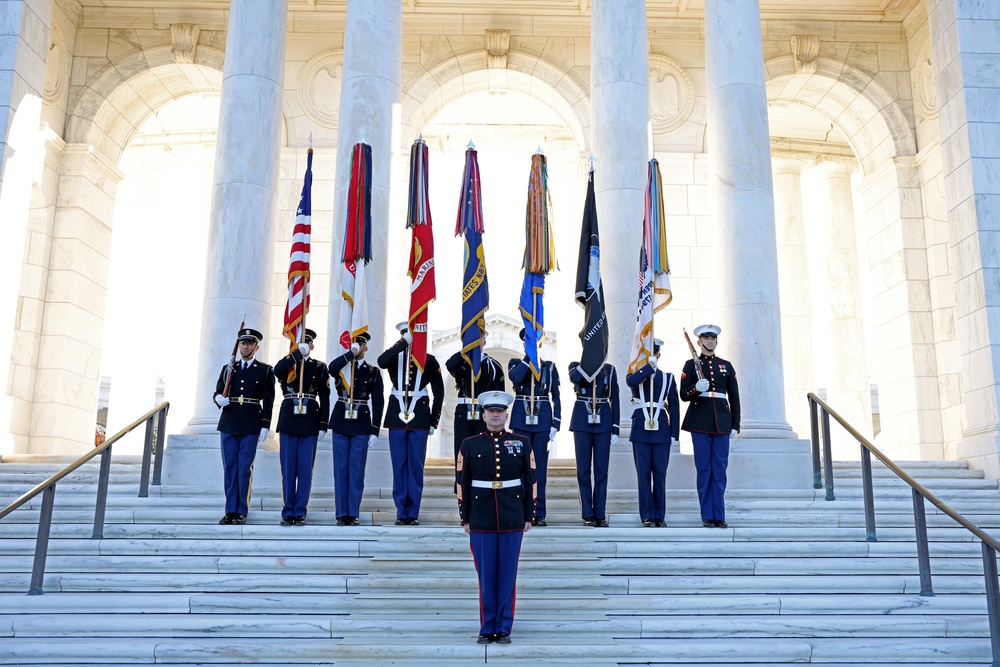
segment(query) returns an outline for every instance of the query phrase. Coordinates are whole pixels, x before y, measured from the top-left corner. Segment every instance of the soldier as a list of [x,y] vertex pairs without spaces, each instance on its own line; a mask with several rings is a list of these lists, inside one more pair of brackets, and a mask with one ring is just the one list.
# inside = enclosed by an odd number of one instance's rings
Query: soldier
[[632,403],[636,406],[633,412],[630,434],[638,484],[639,513],[644,527],[665,527],[665,481],[671,445],[678,442],[680,424],[678,392],[673,374],[657,369],[662,341],[654,338],[653,354],[646,364],[633,373],[627,375],[626,381],[632,392]]
[[470,544],[478,575],[480,596],[481,628],[477,643],[482,644],[496,643],[509,644],[513,620],[517,567],[523,533],[529,532],[534,513],[535,465],[529,442],[504,429],[508,408],[515,398],[505,392],[491,391],[478,395],[484,414],[486,430],[462,441],[456,464],[459,509],[464,532],[470,536]]
[[325,364],[310,357],[317,333],[307,328],[304,333],[304,343],[276,363],[274,371],[280,382],[283,395],[277,426],[280,445],[279,457],[282,479],[282,493],[283,503],[281,525],[305,525],[317,447],[327,434],[330,411],[329,373]]
[[[538,490],[533,525],[546,526],[546,511],[545,492],[547,473],[548,449],[560,427],[561,407],[558,372],[553,362],[540,360],[540,379],[534,380],[526,354],[522,360],[512,359],[507,366],[515,397],[510,422],[510,429],[530,442],[535,459]],[[526,331],[522,328],[519,335],[523,342]]]
[[[228,363],[221,371],[213,398],[214,402],[222,410],[218,424],[224,469],[224,487],[226,498],[226,512],[219,525],[244,524],[248,513],[253,466],[258,442],[263,442],[268,435],[273,407],[275,377],[271,366],[256,360],[254,356],[263,337],[259,331],[245,327],[238,334],[238,357],[232,367]],[[227,375],[231,372],[227,396]]]
[[505,391],[505,378],[501,364],[484,353],[487,334],[484,321],[480,320],[480,329],[482,333],[479,344],[482,353],[480,375],[472,387],[470,364],[460,352],[455,353],[446,361],[446,369],[455,378],[458,395],[458,404],[455,411],[454,422],[454,451],[456,459],[461,444],[465,438],[485,430],[485,424],[479,406],[473,406],[473,397],[487,391]]
[[740,403],[736,371],[731,363],[715,356],[718,335],[722,332],[719,326],[708,324],[694,328],[701,351],[697,370],[693,358],[685,361],[680,386],[680,399],[689,402],[682,426],[683,430],[691,432],[694,449],[694,459],[697,471],[697,485],[703,527],[726,527],[724,497],[727,480],[726,475],[731,437],[740,431]]
[[[421,503],[428,436],[437,428],[441,414],[443,399],[443,381],[439,364],[434,356],[427,354],[423,372],[411,358],[409,348],[413,340],[407,321],[396,324],[402,338],[379,356],[377,362],[379,367],[387,370],[392,386],[384,423],[389,432],[389,448],[393,474],[393,498],[396,508],[396,525],[419,525],[418,517]],[[433,398],[433,405],[428,397],[428,384]]]
[[[329,363],[329,374],[335,379],[337,396],[330,421],[332,438],[337,526],[360,525],[359,508],[363,494],[368,448],[377,441],[383,409],[384,396],[381,372],[364,361],[370,334],[364,332],[354,338],[349,351]],[[352,364],[353,383],[350,374],[341,373],[347,364]]]
[[[606,363],[591,381],[586,380],[579,367],[579,362],[572,362],[569,366],[569,379],[573,384],[576,395],[569,427],[574,436],[578,484],[580,488],[582,518],[586,526],[609,527],[606,510],[607,488],[611,446],[618,441],[620,412],[619,389],[616,370],[612,365]],[[591,478],[591,461],[593,465],[593,484]]]

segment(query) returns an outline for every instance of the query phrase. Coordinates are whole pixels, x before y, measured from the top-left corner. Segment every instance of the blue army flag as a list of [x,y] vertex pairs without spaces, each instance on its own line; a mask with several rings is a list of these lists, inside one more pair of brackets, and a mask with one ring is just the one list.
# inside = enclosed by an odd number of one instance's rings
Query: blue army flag
[[537,381],[540,377],[541,371],[537,346],[544,336],[544,309],[543,304],[545,276],[557,267],[554,239],[550,216],[551,202],[548,185],[546,156],[539,151],[533,156],[529,182],[525,224],[525,249],[523,262],[524,276],[519,306],[525,330],[524,349],[529,362],[529,367]]
[[485,327],[485,313],[489,306],[489,292],[482,236],[484,229],[483,220],[480,175],[476,151],[471,141],[466,153],[466,161],[456,223],[456,236],[464,235],[464,272],[462,298],[462,320],[461,329],[462,353],[470,365],[474,379],[479,379],[481,360],[480,340]]
[[637,318],[628,372],[633,373],[646,364],[653,352],[653,331],[654,315],[668,305],[672,299],[670,284],[670,270],[667,252],[662,184],[658,163],[655,158],[649,161],[647,184],[644,201],[643,237],[639,260],[639,289]]
[[583,330],[579,333],[583,349],[578,369],[586,380],[593,381],[608,359],[609,339],[606,311],[600,267],[600,246],[598,216],[596,205],[594,182],[594,170],[589,172],[586,200],[583,215],[576,280],[575,300],[585,311]]

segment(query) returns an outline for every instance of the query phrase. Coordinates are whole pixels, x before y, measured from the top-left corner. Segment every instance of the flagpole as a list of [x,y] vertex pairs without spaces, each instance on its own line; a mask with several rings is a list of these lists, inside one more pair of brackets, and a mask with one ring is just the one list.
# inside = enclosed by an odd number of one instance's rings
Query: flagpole
[[[530,397],[529,402],[530,410],[530,414],[537,415],[535,400],[535,390],[536,380],[533,373],[530,379]],[[537,303],[537,294],[532,290],[532,326],[535,330]],[[536,355],[538,359],[538,365],[539,381],[541,377],[541,369],[542,363],[540,355],[538,352],[538,341],[536,337],[534,342],[536,349]]]

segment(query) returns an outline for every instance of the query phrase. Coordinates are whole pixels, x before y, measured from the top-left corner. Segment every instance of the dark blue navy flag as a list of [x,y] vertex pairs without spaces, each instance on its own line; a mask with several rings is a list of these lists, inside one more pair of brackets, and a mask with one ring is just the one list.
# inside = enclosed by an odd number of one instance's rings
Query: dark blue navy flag
[[588,381],[592,381],[600,371],[608,357],[609,338],[603,289],[600,270],[600,249],[599,232],[594,185],[594,172],[590,171],[585,206],[583,215],[576,281],[576,301],[585,311],[584,325],[580,335],[583,348],[579,366],[580,372]]
[[489,292],[482,236],[484,230],[479,169],[476,150],[471,147],[466,152],[466,163],[456,225],[456,235],[464,235],[464,266],[462,300],[462,323],[461,327],[462,353],[471,366],[474,379],[479,379],[481,360],[480,338],[485,330],[485,313],[489,306]]

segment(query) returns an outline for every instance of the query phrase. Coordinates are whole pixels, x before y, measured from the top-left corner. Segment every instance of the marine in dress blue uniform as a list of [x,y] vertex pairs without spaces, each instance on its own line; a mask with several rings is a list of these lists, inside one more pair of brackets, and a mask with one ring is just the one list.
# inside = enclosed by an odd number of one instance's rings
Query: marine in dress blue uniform
[[673,374],[657,369],[662,341],[655,339],[652,355],[648,363],[626,377],[626,383],[631,388],[633,409],[630,434],[638,486],[639,513],[644,526],[665,527],[665,482],[671,445],[679,439],[680,415],[677,385]]
[[282,480],[282,525],[305,525],[318,442],[327,434],[330,411],[329,373],[325,364],[311,357],[316,334],[312,329],[305,329],[303,343],[275,364],[274,372],[280,383],[283,396],[277,424],[279,435],[279,457]]
[[[580,370],[578,361],[569,364],[569,380],[573,383],[576,397],[573,407],[569,428],[574,437],[578,485],[580,489],[582,518],[586,526],[609,527],[606,511],[607,488],[611,446],[618,440],[620,413],[619,388],[616,370],[611,364],[605,364],[592,381],[586,380]],[[593,480],[590,472],[593,464]]]
[[271,366],[255,359],[254,355],[263,337],[259,331],[245,327],[239,333],[239,354],[230,380],[228,396],[223,396],[230,365],[225,365],[220,373],[213,399],[222,410],[218,426],[220,434],[224,474],[224,488],[226,499],[226,512],[219,524],[244,524],[248,511],[252,480],[253,464],[255,459],[257,444],[265,439],[269,431],[273,407],[275,377]]
[[[454,428],[454,449],[456,460],[461,443],[468,437],[486,429],[479,406],[475,406],[475,417],[470,419],[469,414],[473,409],[473,397],[489,391],[506,391],[506,385],[504,373],[501,364],[489,356],[483,350],[481,358],[480,375],[472,387],[470,365],[460,352],[453,354],[446,362],[446,369],[455,379],[458,397],[453,424]],[[481,348],[485,347],[486,329],[482,328],[483,334],[480,344]]]
[[[510,430],[525,437],[530,443],[536,466],[537,493],[534,526],[545,526],[546,508],[545,494],[549,445],[560,428],[561,416],[560,388],[558,371],[552,362],[540,360],[540,378],[536,381],[531,371],[526,354],[521,360],[511,359],[508,365],[508,373],[515,396],[510,419]],[[525,339],[525,328],[520,331],[521,341]]]
[[[338,525],[359,525],[359,509],[363,494],[368,449],[376,440],[379,433],[384,403],[384,392],[381,371],[363,360],[371,335],[365,332],[355,338],[349,351],[329,363],[329,373],[335,384],[337,399],[333,407],[330,423],[332,435],[336,517]],[[339,371],[349,364],[353,364],[354,375],[353,390],[345,382]]]
[[727,481],[727,470],[731,436],[735,436],[740,430],[740,402],[736,370],[730,362],[719,358],[714,354],[721,328],[710,324],[697,326],[694,331],[702,350],[698,362],[703,379],[699,380],[693,359],[686,360],[680,384],[680,399],[689,403],[681,428],[692,433],[695,465],[697,472],[697,488],[704,527],[726,527],[724,497]]
[[535,489],[535,464],[530,445],[524,438],[505,429],[506,411],[515,398],[506,392],[493,391],[478,395],[485,415],[487,430],[462,441],[456,464],[459,510],[464,531],[468,534],[478,576],[480,595],[481,625],[478,643],[509,643],[513,622],[517,566],[523,533],[530,530],[534,511]]
[[413,340],[405,321],[396,325],[402,338],[377,358],[378,366],[387,371],[392,387],[383,424],[389,431],[389,446],[393,477],[392,493],[397,515],[396,525],[418,525],[424,478],[424,470],[428,437],[438,427],[443,403],[443,381],[439,363],[433,355],[427,354],[424,370],[421,372],[411,357],[408,349]]

